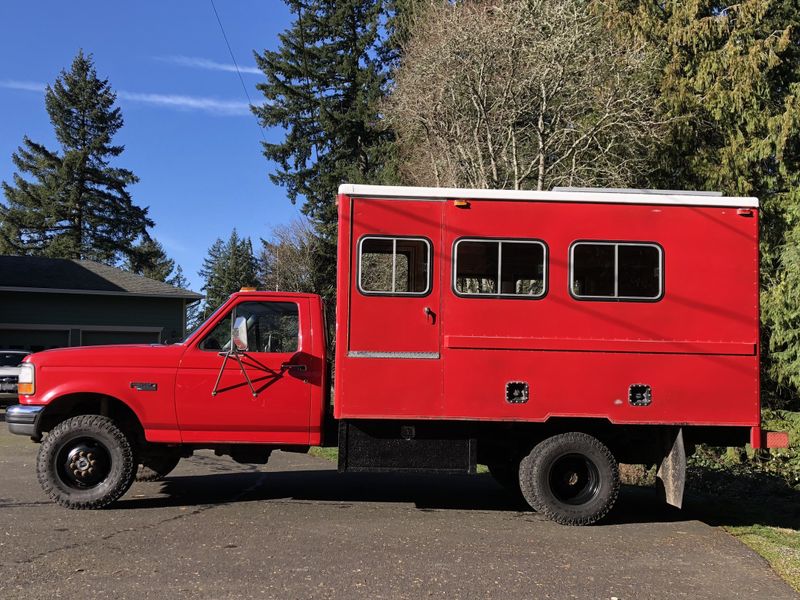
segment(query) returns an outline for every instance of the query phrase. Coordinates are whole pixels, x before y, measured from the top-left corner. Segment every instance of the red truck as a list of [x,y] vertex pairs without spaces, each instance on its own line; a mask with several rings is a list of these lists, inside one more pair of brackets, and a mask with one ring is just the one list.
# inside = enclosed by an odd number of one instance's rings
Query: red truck
[[561,524],[590,524],[602,518],[616,501],[619,485],[618,463],[657,465],[663,495],[674,506],[681,503],[687,453],[699,442],[719,446],[786,447],[788,435],[761,430],[759,390],[759,273],[757,200],[702,193],[567,189],[543,192],[346,185],[339,188],[338,302],[336,307],[335,402],[331,400],[325,306],[317,294],[246,291],[236,293],[182,343],[166,346],[103,346],[45,351],[26,358],[19,381],[20,404],[7,410],[8,429],[41,442],[36,469],[41,486],[53,500],[69,508],[100,508],[123,496],[136,477],[159,478],[196,449],[210,448],[239,462],[264,464],[273,450],[305,451],[312,446],[338,446],[339,471],[418,471],[473,474],[484,463],[499,482],[520,492],[533,508]]

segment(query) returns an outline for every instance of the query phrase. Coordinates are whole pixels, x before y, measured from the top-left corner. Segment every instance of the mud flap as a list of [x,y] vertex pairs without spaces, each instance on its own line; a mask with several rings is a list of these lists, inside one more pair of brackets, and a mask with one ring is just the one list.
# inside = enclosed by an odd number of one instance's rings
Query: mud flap
[[664,436],[664,455],[656,474],[656,484],[659,495],[666,503],[681,509],[684,491],[687,463],[682,428],[668,430]]

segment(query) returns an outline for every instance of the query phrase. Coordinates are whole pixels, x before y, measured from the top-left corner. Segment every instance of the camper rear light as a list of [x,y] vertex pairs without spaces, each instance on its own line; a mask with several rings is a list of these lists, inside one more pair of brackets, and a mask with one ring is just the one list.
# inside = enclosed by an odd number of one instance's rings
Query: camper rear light
[[35,391],[35,375],[34,364],[26,362],[20,365],[20,370],[18,378],[18,395],[32,395]]

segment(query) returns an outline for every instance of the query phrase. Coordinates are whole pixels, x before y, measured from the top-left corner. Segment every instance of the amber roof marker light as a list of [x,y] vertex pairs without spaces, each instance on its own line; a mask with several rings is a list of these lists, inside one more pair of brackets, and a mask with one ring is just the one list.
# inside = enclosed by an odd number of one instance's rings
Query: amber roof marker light
[[454,199],[453,201],[453,205],[457,208],[468,208],[470,207],[470,203],[468,200],[464,199]]

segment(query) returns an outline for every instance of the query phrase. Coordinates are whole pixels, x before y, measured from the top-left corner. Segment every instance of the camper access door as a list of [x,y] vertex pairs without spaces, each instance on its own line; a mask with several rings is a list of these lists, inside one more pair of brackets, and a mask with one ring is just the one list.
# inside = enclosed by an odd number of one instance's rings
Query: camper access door
[[348,357],[353,358],[384,358],[400,360],[435,360],[439,359],[440,297],[440,279],[435,260],[440,254],[442,203],[430,201],[370,199],[354,198],[352,208],[351,254],[353,258],[351,278]]

